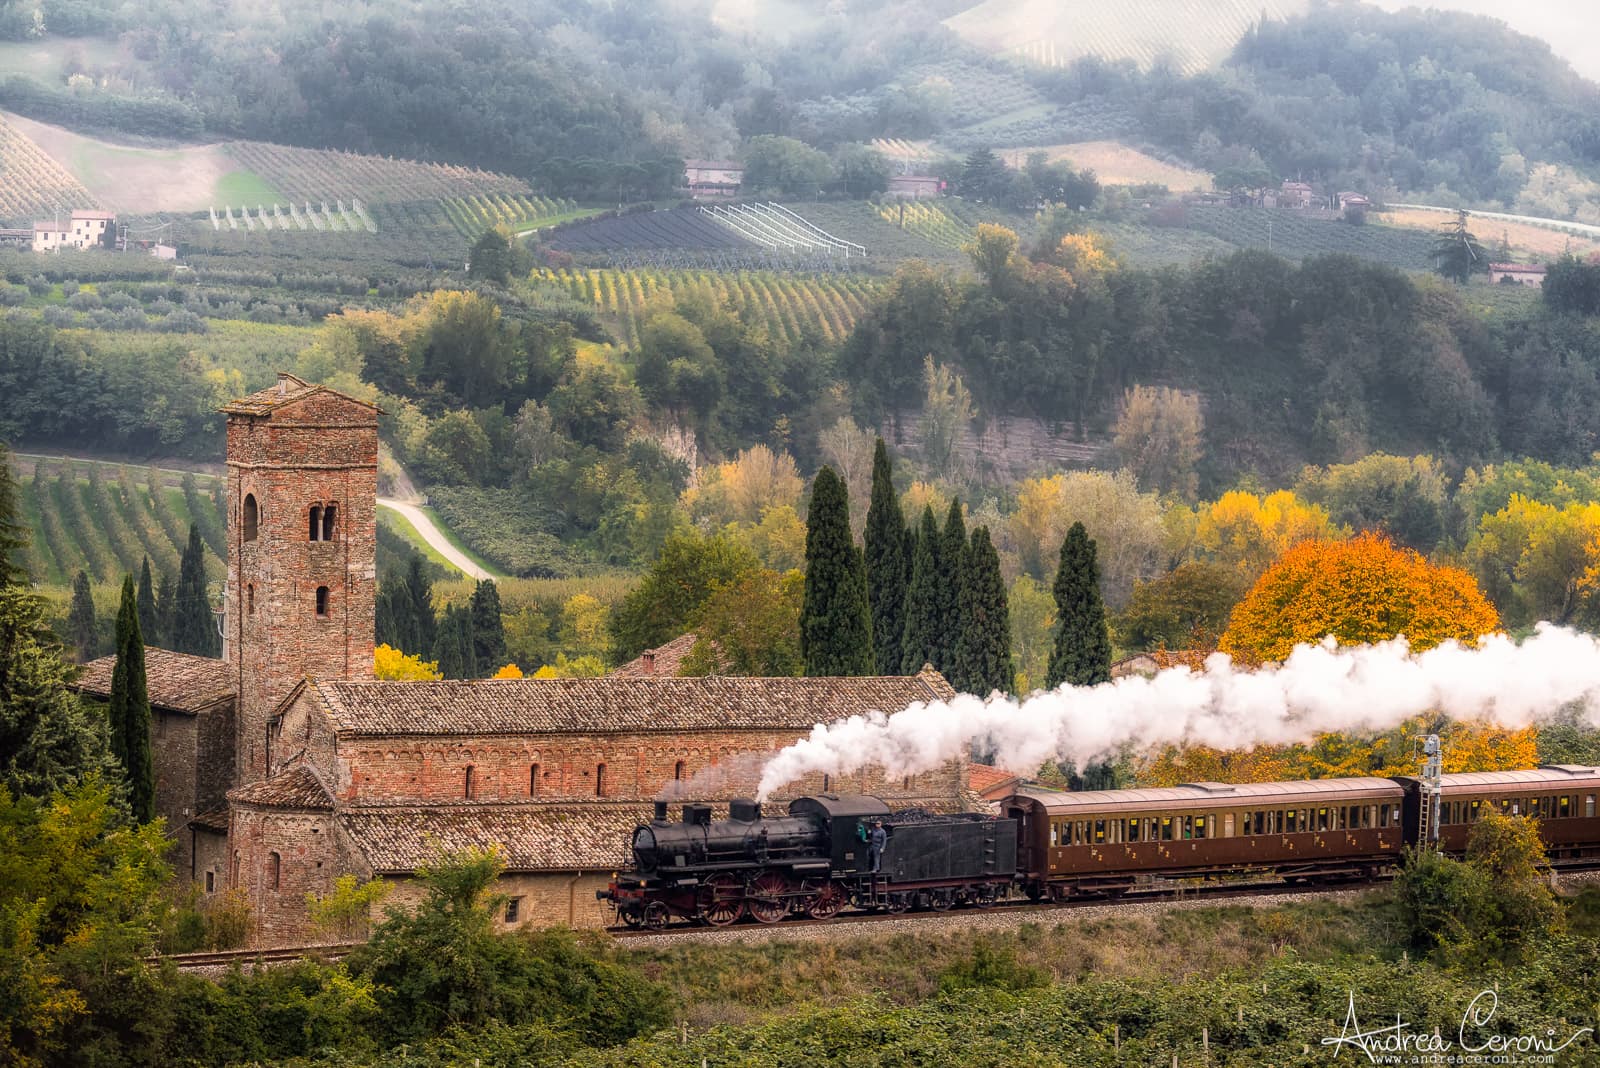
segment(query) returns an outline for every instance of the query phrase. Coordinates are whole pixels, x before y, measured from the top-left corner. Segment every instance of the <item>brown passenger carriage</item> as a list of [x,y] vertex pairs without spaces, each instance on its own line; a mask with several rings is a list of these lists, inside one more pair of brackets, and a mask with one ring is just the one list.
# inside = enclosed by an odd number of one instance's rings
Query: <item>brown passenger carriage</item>
[[1121,893],[1143,876],[1184,877],[1276,873],[1290,880],[1364,877],[1395,861],[1406,842],[1402,820],[1408,791],[1392,779],[1368,777],[1229,785],[1204,781],[1166,788],[1066,793],[1024,788],[1001,801],[1002,814],[1019,820],[1019,872],[1030,895],[1063,898],[1079,893]]
[[[1441,777],[1439,848],[1447,853],[1464,854],[1471,826],[1490,805],[1507,815],[1535,818],[1551,863],[1600,856],[1600,768],[1575,765],[1544,765],[1536,769],[1448,774]],[[1417,841],[1421,819],[1420,782],[1412,778],[1399,779],[1408,788],[1404,818],[1408,843]]]

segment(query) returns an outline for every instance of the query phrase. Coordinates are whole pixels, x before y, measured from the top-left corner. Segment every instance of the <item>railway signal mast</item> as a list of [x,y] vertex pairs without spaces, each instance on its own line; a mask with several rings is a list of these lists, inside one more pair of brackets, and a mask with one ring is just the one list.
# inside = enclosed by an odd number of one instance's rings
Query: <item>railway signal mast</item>
[[1440,831],[1440,807],[1442,795],[1442,761],[1440,737],[1436,734],[1430,734],[1424,739],[1423,754],[1424,759],[1420,795],[1419,843],[1425,843],[1428,848],[1437,849]]

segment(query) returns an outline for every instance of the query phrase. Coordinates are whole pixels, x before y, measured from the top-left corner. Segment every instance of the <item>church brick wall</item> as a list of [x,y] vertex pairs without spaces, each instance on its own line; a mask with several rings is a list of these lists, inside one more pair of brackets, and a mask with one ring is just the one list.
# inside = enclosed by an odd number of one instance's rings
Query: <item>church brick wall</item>
[[236,803],[232,807],[229,844],[233,852],[230,886],[243,888],[251,903],[252,944],[259,946],[287,945],[317,940],[308,916],[306,893],[327,894],[338,875],[352,869],[354,858],[339,832],[331,811],[292,810]]
[[155,787],[156,813],[165,820],[167,833],[175,842],[167,858],[180,878],[186,878],[191,870],[192,845],[187,823],[196,815],[198,767],[201,751],[201,717],[153,707],[151,717],[151,750]]

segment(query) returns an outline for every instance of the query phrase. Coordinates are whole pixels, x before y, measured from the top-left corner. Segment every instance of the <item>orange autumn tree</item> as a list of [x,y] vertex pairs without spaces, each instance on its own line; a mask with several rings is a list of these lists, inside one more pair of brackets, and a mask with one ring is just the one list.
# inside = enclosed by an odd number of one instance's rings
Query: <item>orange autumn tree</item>
[[[1237,607],[1219,646],[1243,664],[1283,661],[1297,643],[1316,643],[1331,634],[1340,644],[1373,643],[1404,634],[1415,651],[1453,639],[1469,644],[1500,627],[1498,616],[1468,572],[1434,564],[1378,535],[1365,534],[1342,541],[1306,541],[1287,550],[1261,577]],[[1320,734],[1307,745],[1223,752],[1202,747],[1172,747],[1150,755],[1140,766],[1139,780],[1152,786],[1207,779],[1236,782],[1286,778],[1416,774],[1415,737],[1436,729],[1443,737],[1446,771],[1493,770],[1528,767],[1537,762],[1534,729],[1509,730],[1489,724],[1440,722],[1438,716],[1422,716],[1377,735]]]
[[1380,535],[1367,533],[1343,541],[1306,541],[1289,549],[1269,567],[1236,608],[1218,647],[1243,662],[1258,663],[1285,660],[1296,644],[1315,643],[1331,634],[1341,644],[1369,644],[1405,635],[1413,650],[1425,650],[1452,638],[1469,645],[1499,627],[1499,616],[1467,571],[1431,563],[1412,550],[1397,547]]

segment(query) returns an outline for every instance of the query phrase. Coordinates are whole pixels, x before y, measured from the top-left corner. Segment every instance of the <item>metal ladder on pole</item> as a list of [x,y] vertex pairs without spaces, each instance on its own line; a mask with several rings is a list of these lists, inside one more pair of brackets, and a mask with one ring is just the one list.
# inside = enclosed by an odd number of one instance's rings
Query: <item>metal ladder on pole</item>
[[1442,796],[1442,761],[1440,740],[1438,734],[1429,734],[1424,741],[1424,758],[1420,796],[1419,842],[1424,843],[1430,848],[1437,849],[1440,832],[1439,809]]

